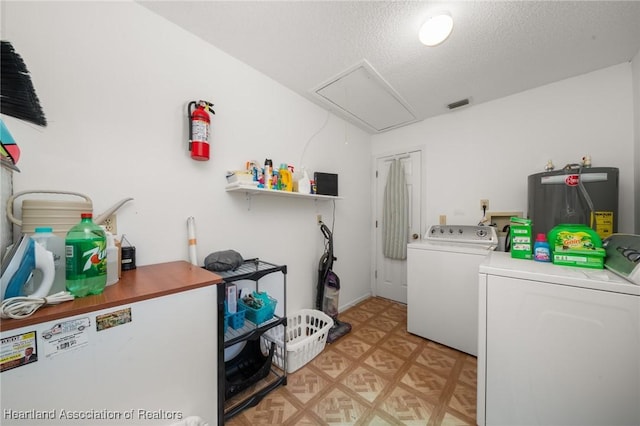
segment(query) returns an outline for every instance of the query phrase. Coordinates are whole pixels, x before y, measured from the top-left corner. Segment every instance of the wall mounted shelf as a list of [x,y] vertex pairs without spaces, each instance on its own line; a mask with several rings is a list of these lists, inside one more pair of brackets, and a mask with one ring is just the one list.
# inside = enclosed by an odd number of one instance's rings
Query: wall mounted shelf
[[336,196],[313,194],[309,194],[276,190],[272,190],[261,188],[251,185],[245,185],[231,184],[226,187],[226,192],[235,192],[244,193],[247,197],[255,195],[260,195],[277,196],[299,198],[304,198],[318,200],[339,200],[343,198]]

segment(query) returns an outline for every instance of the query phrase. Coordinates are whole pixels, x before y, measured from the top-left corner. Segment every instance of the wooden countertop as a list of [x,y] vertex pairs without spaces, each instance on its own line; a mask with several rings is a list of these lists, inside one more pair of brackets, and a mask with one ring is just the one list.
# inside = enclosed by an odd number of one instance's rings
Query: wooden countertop
[[141,266],[133,270],[123,271],[121,279],[116,284],[106,287],[102,294],[78,298],[72,301],[42,307],[31,316],[23,319],[0,319],[0,331],[6,331],[18,328],[113,307],[119,306],[203,287],[222,283],[223,279],[216,274],[185,261],[175,261],[158,264]]

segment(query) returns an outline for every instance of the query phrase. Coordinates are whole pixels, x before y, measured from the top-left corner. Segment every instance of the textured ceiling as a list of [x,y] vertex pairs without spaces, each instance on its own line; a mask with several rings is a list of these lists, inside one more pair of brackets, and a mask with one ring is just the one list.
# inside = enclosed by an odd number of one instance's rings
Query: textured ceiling
[[[258,1],[137,1],[143,6],[182,27],[296,92],[326,108],[313,93],[314,89],[346,70],[366,60],[401,97],[420,120],[449,112],[447,104],[466,98],[474,105],[567,78],[631,60],[640,50],[640,1],[619,2],[615,1],[498,1],[409,2],[401,1]],[[432,12],[446,9],[454,18],[454,32],[443,44],[431,48],[421,45],[417,38],[418,28]],[[372,133],[377,132],[354,121],[359,126]]]

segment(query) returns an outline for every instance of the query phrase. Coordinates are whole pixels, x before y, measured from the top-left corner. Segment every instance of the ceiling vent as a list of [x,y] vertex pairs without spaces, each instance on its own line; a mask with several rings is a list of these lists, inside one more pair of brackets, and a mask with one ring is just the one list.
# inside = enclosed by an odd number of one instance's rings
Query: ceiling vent
[[469,103],[469,98],[458,101],[457,101],[447,105],[448,109],[453,109],[468,105]]
[[362,62],[339,74],[313,90],[314,96],[334,112],[338,113],[346,119],[368,131],[382,132],[417,121],[416,116],[408,105],[402,98],[367,61]]

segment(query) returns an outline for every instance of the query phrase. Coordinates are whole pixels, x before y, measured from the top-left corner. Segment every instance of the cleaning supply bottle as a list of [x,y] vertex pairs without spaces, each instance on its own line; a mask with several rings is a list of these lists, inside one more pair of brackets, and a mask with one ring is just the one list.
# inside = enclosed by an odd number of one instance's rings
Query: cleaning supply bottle
[[272,180],[273,164],[271,159],[265,159],[264,168],[264,188],[267,189],[272,189]]
[[305,168],[304,167],[302,173],[302,177],[298,182],[298,192],[300,193],[309,194],[311,193],[311,189],[310,180],[307,172]]
[[92,221],[92,213],[82,213],[80,223],[71,228],[67,233],[65,245],[66,261],[66,289],[76,297],[82,297],[92,294],[101,294],[106,286],[107,275],[106,240],[105,232]]
[[105,226],[101,225],[101,227],[104,231],[106,236],[106,249],[107,269],[107,273],[106,286],[109,286],[118,282],[119,278],[118,263],[119,251],[116,245],[115,236],[111,232],[107,231]]
[[[64,238],[58,236],[53,233],[51,227],[35,227],[35,233],[31,235],[31,238],[53,254],[55,274],[54,280],[49,294],[54,294],[65,290],[65,276],[66,272],[65,257],[65,243]],[[34,272],[34,276],[36,276],[36,270],[38,274],[40,271],[36,269]],[[36,279],[41,280],[42,276]]]
[[289,169],[287,165],[284,163],[280,165],[279,173],[281,184],[281,189],[285,191],[291,192],[293,187],[292,173]]
[[545,234],[541,233],[538,233],[534,245],[533,252],[533,256],[534,260],[542,262],[551,262],[551,255],[549,243],[547,241]]

